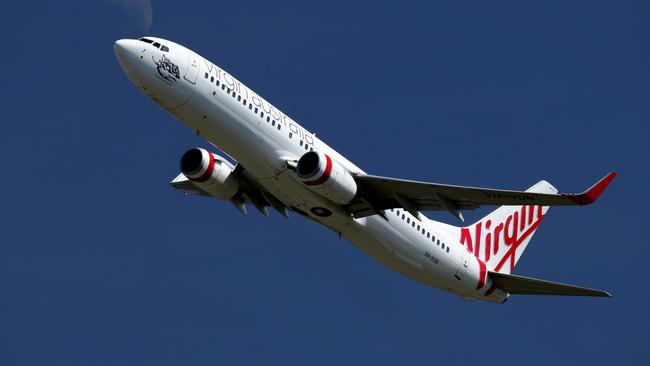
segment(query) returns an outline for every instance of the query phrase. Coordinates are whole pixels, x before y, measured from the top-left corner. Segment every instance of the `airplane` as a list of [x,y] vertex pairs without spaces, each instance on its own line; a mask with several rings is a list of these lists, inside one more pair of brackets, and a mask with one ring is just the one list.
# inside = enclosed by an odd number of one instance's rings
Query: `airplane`
[[[270,207],[288,218],[291,211],[332,230],[390,269],[426,285],[455,293],[464,299],[503,303],[513,294],[611,297],[609,292],[512,274],[513,270],[551,206],[588,205],[594,203],[617,174],[613,171],[580,194],[563,194],[544,179],[525,191],[516,191],[440,184],[369,175],[223,69],[182,45],[157,37],[116,40],[113,48],[122,70],[139,90],[229,158],[203,148],[189,148],[180,159],[180,173],[170,183],[172,187],[186,193],[229,201],[245,215],[248,204],[268,216]],[[466,226],[462,213],[486,205],[500,206],[475,223]],[[421,211],[447,211],[464,226],[454,226],[426,218]]]

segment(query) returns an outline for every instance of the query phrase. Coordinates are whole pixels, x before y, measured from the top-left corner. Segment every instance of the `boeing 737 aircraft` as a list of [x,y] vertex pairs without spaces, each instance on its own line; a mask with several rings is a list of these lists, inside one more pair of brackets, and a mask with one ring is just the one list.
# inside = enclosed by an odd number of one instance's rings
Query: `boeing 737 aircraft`
[[[541,181],[525,191],[515,191],[437,184],[369,175],[221,68],[181,45],[154,36],[137,39],[123,39],[115,42],[114,51],[123,70],[131,81],[143,93],[228,156],[229,160],[203,148],[190,148],[180,159],[180,174],[169,183],[183,192],[226,200],[246,214],[246,205],[252,205],[267,216],[269,206],[286,217],[292,211],[331,229],[389,268],[422,283],[458,294],[463,298],[502,303],[512,294],[593,296],[610,296],[607,292],[515,275],[511,273],[551,206],[592,204],[616,175],[613,171],[581,194],[560,194],[549,182]],[[427,219],[420,211],[445,210],[463,222],[462,211],[476,209],[482,205],[500,205],[496,210],[471,225],[458,227]]]

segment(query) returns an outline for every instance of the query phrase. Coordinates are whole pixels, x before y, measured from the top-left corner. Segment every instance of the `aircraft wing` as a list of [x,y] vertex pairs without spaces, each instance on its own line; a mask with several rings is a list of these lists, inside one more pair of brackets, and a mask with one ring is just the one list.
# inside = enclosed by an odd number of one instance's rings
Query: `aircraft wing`
[[[235,196],[230,201],[240,210],[246,215],[247,211],[244,204],[252,204],[265,216],[269,215],[267,208],[270,206],[284,216],[288,217],[287,207],[276,198],[257,183],[254,178],[249,175],[242,165],[238,164],[233,171],[233,175],[237,178],[239,185],[239,190]],[[169,183],[172,187],[181,191],[187,194],[195,194],[208,197],[212,197],[196,185],[191,181],[182,173],[181,173]]]
[[346,209],[358,218],[378,214],[382,215],[382,210],[394,208],[402,208],[419,218],[417,211],[436,210],[447,210],[463,222],[462,211],[475,209],[483,205],[538,205],[542,206],[587,205],[593,203],[616,176],[616,172],[611,172],[584,192],[578,194],[554,193],[541,193],[449,185],[406,180],[370,175],[356,175],[354,178],[358,185],[360,194],[357,199],[346,205]]
[[601,290],[593,289],[549,281],[510,274],[504,274],[490,271],[489,276],[496,285],[503,290],[511,294],[542,295],[573,296],[583,296],[612,297],[608,292]]
[[181,173],[169,183],[172,187],[181,191],[189,195],[195,195],[193,194],[209,197],[210,195],[208,194],[193,183],[182,173]]

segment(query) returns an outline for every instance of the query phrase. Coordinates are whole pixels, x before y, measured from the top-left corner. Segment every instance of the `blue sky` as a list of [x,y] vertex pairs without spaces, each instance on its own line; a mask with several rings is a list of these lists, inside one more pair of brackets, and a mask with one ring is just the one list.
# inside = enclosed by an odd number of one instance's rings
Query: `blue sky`
[[[627,364],[646,362],[649,356],[648,225],[650,61],[650,7],[643,1],[456,2],[271,2],[155,1],[148,33],[142,7],[124,11],[119,1],[7,2],[0,23],[3,123],[0,152],[3,167],[0,254],[0,365],[10,365],[403,364],[464,364],[480,362],[541,365],[551,363]],[[620,174],[595,206],[552,208],[515,271],[519,274],[606,289],[614,298],[512,297],[505,305],[471,302],[419,284],[391,272],[332,233],[298,217],[242,215],[227,202],[183,196],[166,185],[178,172],[178,159],[188,147],[208,145],[142,95],[127,81],[114,57],[111,44],[118,38],[138,37],[145,33],[181,42],[221,66],[370,173],[436,182],[523,189],[544,178],[563,191],[580,191],[612,169]],[[486,208],[466,215],[471,222],[490,211]],[[434,213],[430,217],[453,223],[450,214]]]

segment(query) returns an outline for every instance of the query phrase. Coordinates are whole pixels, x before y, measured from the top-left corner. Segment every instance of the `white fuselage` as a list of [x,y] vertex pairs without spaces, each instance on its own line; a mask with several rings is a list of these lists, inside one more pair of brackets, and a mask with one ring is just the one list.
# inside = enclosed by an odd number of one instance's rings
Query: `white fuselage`
[[[465,298],[474,298],[501,303],[509,296],[499,289],[494,289],[486,296],[489,286],[483,286],[477,291],[477,285],[482,275],[478,261],[459,242],[459,238],[452,237],[445,225],[421,216],[421,221],[401,209],[386,210],[387,220],[377,215],[356,219],[336,204],[316,193],[298,179],[294,170],[288,168],[287,161],[296,161],[309,150],[324,152],[353,174],[363,171],[229,74],[212,63],[184,47],[163,39],[147,37],[168,47],[170,51],[164,52],[150,44],[136,40],[122,40],[115,44],[116,52],[123,68],[133,83],[152,99],[196,132],[232,157],[267,190],[287,206],[301,211],[315,221],[339,233],[362,250],[391,269],[425,284],[456,293]],[[315,215],[309,209],[322,206],[333,212],[326,218]]]

